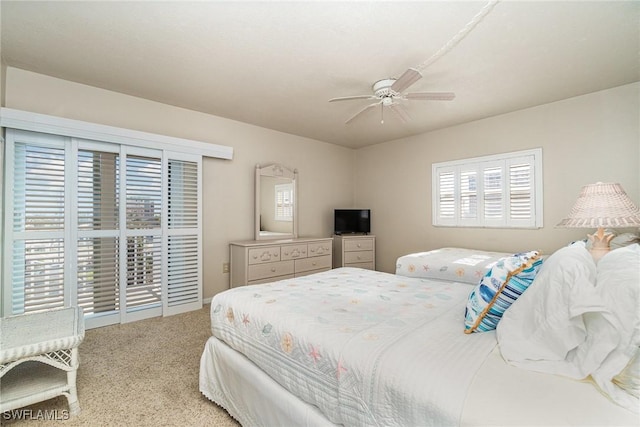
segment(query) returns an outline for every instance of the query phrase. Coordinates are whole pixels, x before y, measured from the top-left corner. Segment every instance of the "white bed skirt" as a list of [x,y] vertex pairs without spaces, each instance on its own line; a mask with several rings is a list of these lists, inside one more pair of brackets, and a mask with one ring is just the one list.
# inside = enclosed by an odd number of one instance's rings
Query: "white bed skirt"
[[[469,390],[461,420],[461,426],[640,426],[640,418],[626,409],[616,405],[600,394],[594,385],[586,381],[574,381],[563,377],[533,372],[509,366],[504,362],[496,348],[483,364]],[[200,374],[200,390],[206,397],[224,408],[244,426],[335,426],[313,406],[302,401],[288,392],[245,357],[212,336],[207,342],[201,359]]]
[[229,414],[244,426],[310,426],[336,426],[322,415],[317,408],[302,401],[287,391],[244,356],[214,337],[210,337],[205,346],[200,365],[200,391],[209,399],[226,409]]

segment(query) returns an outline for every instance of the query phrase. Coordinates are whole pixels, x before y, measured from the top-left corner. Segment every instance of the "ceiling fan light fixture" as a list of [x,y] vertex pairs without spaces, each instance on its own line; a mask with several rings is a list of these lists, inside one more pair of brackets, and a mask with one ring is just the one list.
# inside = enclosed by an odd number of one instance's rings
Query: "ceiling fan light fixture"
[[383,98],[388,96],[398,95],[390,89],[396,80],[394,79],[383,79],[374,83],[372,86],[373,91],[375,96],[379,98]]

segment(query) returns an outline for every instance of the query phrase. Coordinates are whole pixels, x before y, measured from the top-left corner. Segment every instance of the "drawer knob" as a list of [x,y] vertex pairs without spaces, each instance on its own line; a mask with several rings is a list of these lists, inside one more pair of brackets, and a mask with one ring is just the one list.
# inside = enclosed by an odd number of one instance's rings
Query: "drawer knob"
[[358,243],[357,246],[359,249],[361,246],[361,244]]
[[272,267],[271,270],[271,272],[276,272],[276,268],[274,267]]

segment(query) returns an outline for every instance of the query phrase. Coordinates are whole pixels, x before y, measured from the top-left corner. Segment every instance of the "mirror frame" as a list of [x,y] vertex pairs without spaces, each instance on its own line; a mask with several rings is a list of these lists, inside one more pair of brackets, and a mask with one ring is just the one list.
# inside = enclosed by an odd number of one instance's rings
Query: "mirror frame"
[[[255,177],[255,240],[269,240],[294,239],[298,237],[298,227],[297,218],[298,214],[297,203],[297,190],[298,172],[296,168],[292,170],[280,164],[275,163],[262,166],[256,164]],[[288,178],[292,180],[293,188],[293,207],[292,234],[283,233],[276,236],[267,236],[261,235],[260,225],[261,211],[261,177],[267,177]]]

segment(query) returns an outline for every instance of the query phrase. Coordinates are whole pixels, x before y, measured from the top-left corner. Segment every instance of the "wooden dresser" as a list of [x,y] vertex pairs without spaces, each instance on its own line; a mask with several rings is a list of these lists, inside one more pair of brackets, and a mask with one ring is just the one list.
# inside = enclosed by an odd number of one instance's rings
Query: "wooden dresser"
[[250,284],[256,284],[297,277],[332,269],[332,238],[298,238],[284,240],[238,241],[230,243],[230,286],[235,287]]
[[333,253],[334,259],[333,264],[334,268],[343,267],[356,267],[375,270],[375,236],[371,235],[337,235],[333,237]]

